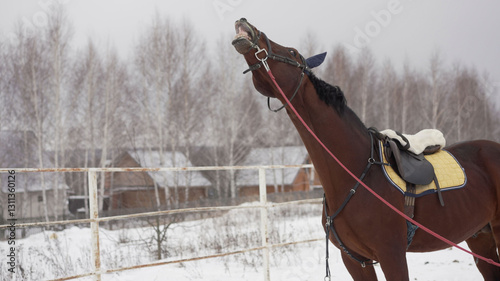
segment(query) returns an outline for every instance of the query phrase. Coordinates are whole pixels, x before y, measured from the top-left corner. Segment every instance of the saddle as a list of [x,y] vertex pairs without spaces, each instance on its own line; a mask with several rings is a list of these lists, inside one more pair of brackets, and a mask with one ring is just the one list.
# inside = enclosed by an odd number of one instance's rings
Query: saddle
[[423,156],[432,154],[438,151],[445,146],[445,140],[443,134],[437,130],[427,129],[421,131],[414,135],[407,135],[391,130],[385,130],[380,132],[381,138],[385,143],[385,147],[386,159],[393,159],[395,163],[395,167],[399,174],[406,182],[418,185],[425,185],[429,184],[435,179],[435,175],[433,165]]
[[407,135],[391,130],[386,130],[379,132],[374,129],[375,135],[381,141],[384,147],[383,151],[385,158],[401,178],[406,182],[405,203],[405,213],[411,217],[413,216],[415,198],[416,186],[428,185],[434,182],[438,196],[441,205],[444,206],[444,201],[442,197],[441,190],[433,165],[423,156],[435,153],[445,146],[445,140],[443,135],[440,131],[429,129],[423,130],[414,135]]
[[[379,139],[378,144],[380,161],[385,164],[381,166],[384,174],[388,181],[404,195],[404,213],[410,217],[414,217],[415,198],[428,194],[437,193],[441,205],[444,206],[444,203],[441,191],[461,189],[466,185],[467,179],[464,170],[452,154],[442,148],[445,146],[445,140],[442,133],[436,130],[423,130],[414,135],[404,135],[391,130],[387,130],[380,132],[373,128],[370,128],[370,132]],[[408,248],[411,243],[414,235],[418,227],[407,221],[407,230]]]

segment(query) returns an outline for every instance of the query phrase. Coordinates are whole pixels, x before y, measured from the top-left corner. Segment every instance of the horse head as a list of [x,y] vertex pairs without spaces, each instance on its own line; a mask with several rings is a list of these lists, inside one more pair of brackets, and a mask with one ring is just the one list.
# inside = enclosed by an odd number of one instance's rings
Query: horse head
[[245,17],[235,22],[236,35],[232,43],[237,51],[242,54],[250,67],[246,72],[252,71],[253,77],[253,82],[256,89],[265,96],[281,99],[276,87],[267,72],[271,69],[278,83],[285,93],[293,93],[287,97],[291,100],[300,89],[305,74],[310,75],[311,68],[318,66],[324,61],[326,53],[319,54],[306,60],[295,48],[281,46],[269,39],[265,33],[259,30],[248,22]]

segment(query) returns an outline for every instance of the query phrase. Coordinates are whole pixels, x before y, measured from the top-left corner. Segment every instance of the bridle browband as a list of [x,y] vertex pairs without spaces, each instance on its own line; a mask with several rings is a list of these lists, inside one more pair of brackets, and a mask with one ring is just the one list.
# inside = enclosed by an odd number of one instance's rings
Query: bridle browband
[[[271,59],[279,62],[286,63],[301,69],[301,75],[300,80],[296,88],[289,101],[292,101],[297,94],[302,83],[305,73],[309,73],[310,71],[309,67],[307,67],[306,61],[303,56],[299,54],[302,64],[290,58],[273,53],[270,41],[264,33],[259,30],[259,34],[253,41],[247,53],[252,49],[256,49],[257,50],[254,55],[259,62],[248,67],[250,68],[246,70],[242,73],[244,74],[256,70],[263,66],[267,71],[271,71],[266,59]],[[261,36],[262,35],[266,38],[267,51],[265,48],[261,49],[258,45],[258,42]],[[267,105],[270,111],[277,112],[283,109],[286,105],[286,103],[277,109],[272,109],[270,105],[270,97],[268,97]],[[260,57],[261,53],[263,53],[264,57]]]

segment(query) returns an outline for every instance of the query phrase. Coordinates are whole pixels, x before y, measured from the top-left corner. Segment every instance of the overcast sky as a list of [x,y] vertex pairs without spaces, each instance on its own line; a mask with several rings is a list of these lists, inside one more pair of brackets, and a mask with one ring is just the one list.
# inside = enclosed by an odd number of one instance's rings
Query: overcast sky
[[[333,0],[327,1],[311,0],[305,1],[293,0],[281,1],[259,0],[78,0],[59,0],[67,9],[74,31],[74,42],[77,47],[83,45],[90,37],[101,46],[114,46],[121,55],[126,57],[141,31],[150,23],[155,12],[180,20],[186,18],[190,20],[211,49],[222,36],[227,36],[228,45],[232,41],[235,20],[244,17],[279,44],[297,47],[308,31],[314,33],[324,50],[329,51],[337,44],[343,44],[354,53],[365,45],[372,49],[379,64],[388,57],[397,66],[401,67],[405,59],[420,69],[425,70],[432,53],[438,49],[448,66],[457,61],[469,66],[475,66],[480,73],[489,72],[493,87],[500,87],[500,16],[500,1],[496,0],[423,0],[419,1],[405,0]],[[36,25],[42,25],[47,11],[54,0],[0,0],[0,36],[8,37],[12,31],[13,23],[19,20]]]

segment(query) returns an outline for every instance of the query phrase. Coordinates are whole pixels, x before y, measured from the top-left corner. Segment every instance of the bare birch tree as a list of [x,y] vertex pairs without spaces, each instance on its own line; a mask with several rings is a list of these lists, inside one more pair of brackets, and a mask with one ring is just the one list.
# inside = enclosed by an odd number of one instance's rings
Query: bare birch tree
[[369,49],[364,48],[360,53],[357,62],[353,78],[357,80],[355,84],[357,87],[353,88],[357,97],[353,99],[354,101],[353,106],[357,111],[360,118],[365,123],[372,112],[370,108],[368,108],[369,102],[371,103],[376,102],[378,97],[375,93],[374,85],[376,80],[375,61],[373,54]]
[[[202,78],[209,73],[207,58],[207,54],[204,48],[198,47],[207,44],[200,39],[193,26],[189,22],[184,21],[181,26],[178,39],[179,56],[180,60],[177,68],[180,75],[174,86],[174,91],[172,95],[171,107],[168,113],[168,118],[173,124],[174,132],[170,134],[172,143],[178,143],[182,145],[182,151],[187,162],[191,157],[191,147],[195,145],[200,145],[201,136],[202,129],[204,125],[204,119],[206,112],[204,104],[211,98],[211,94],[206,92],[202,86],[204,81]],[[190,173],[184,173],[185,181],[185,192],[184,196],[186,205],[189,198],[190,177]],[[187,167],[188,163],[173,163]]]
[[407,115],[411,114],[412,101],[412,97],[417,96],[411,93],[412,90],[417,90],[416,87],[413,87],[414,83],[413,82],[414,76],[413,78],[408,61],[405,61],[404,66],[402,82],[403,84],[399,97],[400,97],[397,101],[396,105],[401,105],[400,110],[401,108],[400,121],[400,128],[402,133],[407,133],[411,132],[410,129],[409,120],[414,119]]
[[399,116],[398,111],[402,110],[404,111],[405,104],[394,102],[405,97],[400,97],[399,78],[398,80],[397,74],[390,60],[386,60],[382,67],[378,88],[379,93],[374,93],[371,98],[373,100],[379,100],[373,104],[379,108],[381,114],[374,114],[380,125],[375,125],[381,129],[390,128],[395,128],[393,116]]
[[[52,122],[52,128],[50,136],[50,141],[53,147],[54,153],[54,167],[58,168],[61,166],[60,162],[64,163],[65,159],[67,128],[64,123],[65,117],[68,114],[65,94],[67,94],[68,75],[69,77],[68,68],[69,44],[71,37],[71,29],[65,12],[62,7],[58,4],[48,17],[48,23],[45,33],[45,44],[44,48],[48,52],[47,56],[50,64],[49,83],[49,90],[51,94],[51,108],[50,113]],[[61,176],[53,176],[52,186],[54,190],[54,200],[55,204],[54,209],[55,219],[58,220],[58,214],[62,212],[65,207],[66,197],[66,192],[62,191],[62,198],[59,193]]]
[[490,104],[486,89],[482,86],[481,79],[476,71],[470,68],[464,67],[460,65],[455,66],[453,96],[449,99],[451,109],[453,109],[452,104],[456,110],[451,111],[454,121],[453,128],[456,133],[453,137],[458,141],[469,139],[488,138],[493,140],[492,129],[492,113],[494,109]]
[[4,128],[8,126],[6,120],[10,119],[11,112],[8,105],[9,104],[8,100],[9,100],[7,93],[9,91],[9,87],[8,83],[10,75],[7,63],[7,54],[8,44],[2,40],[0,36],[0,109],[4,114],[0,115],[0,128]]
[[[2,42],[0,56],[0,107],[3,113],[0,117],[0,127],[4,130],[9,130],[5,134],[16,131],[22,132],[23,137],[22,154],[18,155],[21,165],[25,167],[31,166],[35,167],[36,163],[32,163],[32,159],[30,159],[27,147],[30,141],[34,141],[34,138],[28,139],[28,132],[30,129],[27,123],[27,119],[25,114],[26,108],[23,103],[23,98],[20,94],[21,91],[22,67],[17,58],[21,57],[18,49],[21,45],[17,39],[23,34],[17,31],[15,40],[8,42]],[[28,189],[23,187],[20,211],[22,217],[27,208],[28,196]],[[3,151],[0,155],[3,167],[10,167],[15,164],[9,163],[8,151]],[[19,30],[20,25],[16,26]]]
[[[97,167],[96,161],[97,149],[98,149],[97,138],[99,134],[97,120],[100,105],[98,102],[100,98],[100,93],[104,92],[101,79],[103,71],[103,64],[101,56],[98,53],[94,44],[89,40],[87,46],[79,55],[77,59],[72,81],[72,95],[74,98],[73,103],[79,104],[76,111],[72,113],[76,119],[77,123],[81,124],[79,129],[76,130],[80,135],[77,141],[79,147],[83,148],[84,152],[84,167]],[[88,214],[88,203],[85,199],[85,210],[87,216]],[[86,199],[88,195],[88,189],[86,187],[83,191]],[[83,186],[88,186],[87,179],[85,176]]]
[[346,96],[349,103],[353,94],[351,89],[352,87],[351,83],[355,83],[352,78],[354,70],[354,66],[351,57],[347,51],[343,46],[339,45],[334,48],[334,49],[331,55],[327,57],[326,66],[326,70],[324,74],[324,80],[340,87]]
[[[178,56],[177,35],[176,29],[170,21],[162,19],[157,13],[151,25],[147,29],[135,48],[136,52],[134,63],[139,93],[134,99],[141,110],[138,116],[139,123],[135,124],[137,128],[136,133],[136,137],[144,139],[143,146],[151,150],[154,148],[158,149],[160,160],[160,165],[167,163],[164,158],[165,152],[169,145],[167,137],[172,133],[173,122],[168,117],[168,111],[171,107],[171,98],[174,86],[174,82],[177,77],[177,67],[179,60]],[[169,186],[164,186],[165,204],[169,205],[171,198]],[[157,184],[155,183],[155,190],[156,204],[158,208],[161,204]],[[175,144],[170,143],[170,145],[175,146]]]
[[[47,85],[49,70],[46,53],[43,48],[43,37],[41,33],[36,33],[28,34],[23,31],[23,27],[20,22],[17,27],[16,36],[16,45],[13,47],[11,56],[9,56],[13,73],[12,82],[16,85],[12,94],[18,95],[23,106],[22,110],[15,116],[20,118],[21,127],[25,130],[31,130],[35,133],[38,162],[36,165],[40,168],[44,168],[44,134],[48,113],[48,89]],[[40,172],[43,208],[40,213],[44,216],[45,221],[49,221],[49,212],[47,204],[45,174]]]
[[[100,113],[101,118],[97,120],[98,126],[100,133],[99,147],[101,151],[99,166],[104,167],[108,165],[109,156],[113,151],[115,147],[124,147],[125,143],[122,141],[124,124],[128,118],[124,107],[124,103],[131,94],[127,82],[129,79],[125,64],[120,61],[114,50],[110,48],[107,53],[104,65],[105,70],[102,76],[104,85],[104,91],[100,98],[100,103],[104,103]],[[99,209],[102,209],[105,189],[105,173],[101,172]]]
[[439,53],[435,52],[432,56],[429,63],[428,83],[425,91],[420,97],[420,104],[423,113],[422,116],[429,128],[438,129],[442,128],[446,121],[446,102],[449,95],[449,84],[450,80],[443,68],[443,63]]

